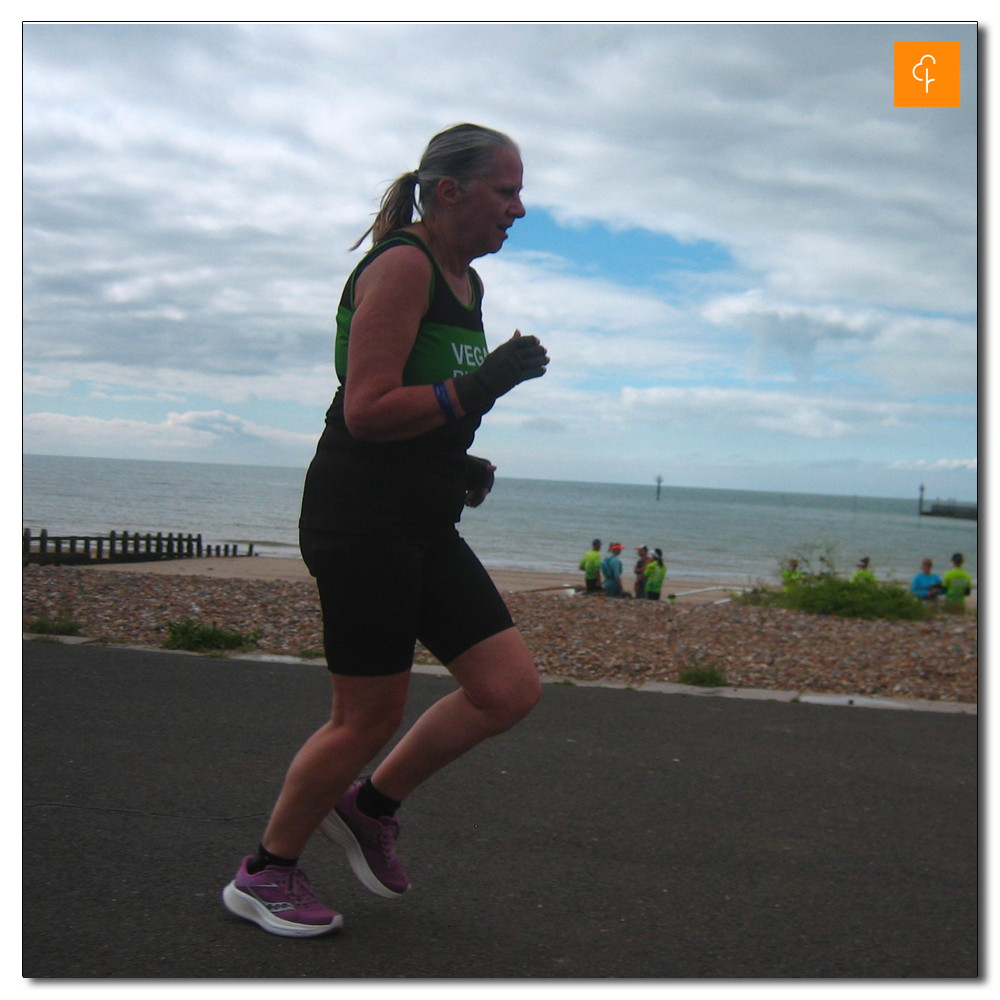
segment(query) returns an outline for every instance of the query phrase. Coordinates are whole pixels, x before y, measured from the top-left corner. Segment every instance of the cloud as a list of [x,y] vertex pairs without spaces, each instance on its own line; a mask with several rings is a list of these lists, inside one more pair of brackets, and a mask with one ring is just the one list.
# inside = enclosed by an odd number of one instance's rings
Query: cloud
[[168,456],[176,460],[233,462],[257,455],[259,465],[284,457],[280,464],[303,464],[302,459],[314,450],[318,435],[308,435],[260,425],[221,411],[200,412],[190,411],[183,413],[171,412],[161,423],[119,418],[103,419],[90,416],[73,416],[44,412],[26,415],[23,427],[26,452],[41,454],[86,454],[101,457],[115,452],[125,457],[154,458]]
[[978,471],[978,458],[957,459],[953,458],[939,458],[931,460],[926,459],[908,460],[899,460],[891,463],[890,468],[904,470],[948,471],[957,470],[969,471],[974,473]]
[[144,394],[111,393],[95,390],[88,393],[89,397],[95,399],[105,399],[117,402],[166,402],[181,403],[185,401],[183,397],[163,392]]
[[914,398],[927,393],[957,392],[976,395],[977,330],[975,323],[946,317],[906,316],[872,308],[850,309],[837,305],[806,305],[777,300],[757,288],[738,295],[724,296],[705,303],[701,315],[712,324],[744,330],[755,338],[758,373],[766,370],[770,354],[777,352],[787,357],[799,381],[809,381],[816,360],[839,367],[842,377],[854,371],[872,376],[895,393]]
[[626,387],[621,393],[620,410],[622,415],[657,424],[680,424],[694,422],[709,422],[722,425],[747,424],[757,429],[810,438],[834,438],[867,432],[874,426],[894,427],[932,417],[969,417],[968,409],[957,406],[866,402],[855,399],[814,397],[742,389],[670,388],[633,389]]
[[49,394],[68,388],[71,383],[71,379],[45,374],[37,374],[23,373],[22,378],[22,386],[24,394]]
[[545,433],[565,433],[566,427],[561,421],[544,417],[535,417],[523,421],[521,425],[522,429],[534,432]]
[[[58,373],[56,380],[62,388],[75,383],[87,386],[89,395],[96,398],[129,395],[121,389],[144,390],[132,394],[137,398],[156,398],[171,402],[191,395],[215,400],[230,404],[258,401],[287,401],[317,408],[326,408],[332,399],[338,383],[332,363],[316,365],[312,370],[286,370],[273,373],[220,375],[216,373],[156,366],[125,365],[108,362],[75,363],[65,362],[51,362],[46,366],[50,372]],[[332,356],[332,345],[325,354]],[[45,379],[50,376],[26,376]]]
[[492,423],[512,427],[534,427],[555,412],[562,426],[598,440],[606,430],[644,426],[652,428],[699,427],[723,435],[719,440],[747,430],[764,432],[777,442],[779,436],[817,440],[870,436],[881,429],[900,431],[930,423],[973,419],[975,408],[962,404],[874,401],[848,396],[827,396],[740,388],[661,386],[639,388],[627,386],[615,392],[579,391],[548,383],[547,375],[519,395],[503,397],[487,419]]

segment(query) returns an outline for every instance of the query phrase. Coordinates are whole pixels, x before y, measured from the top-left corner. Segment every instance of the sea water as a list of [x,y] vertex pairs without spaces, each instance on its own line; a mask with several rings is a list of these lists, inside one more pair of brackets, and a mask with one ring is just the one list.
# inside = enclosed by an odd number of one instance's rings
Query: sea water
[[[500,478],[482,507],[466,510],[459,528],[488,568],[573,573],[593,538],[623,543],[626,566],[638,544],[662,548],[670,576],[738,583],[776,579],[779,560],[800,552],[815,562],[820,554],[830,554],[838,571],[849,575],[859,557],[867,554],[878,577],[910,580],[924,555],[933,557],[937,572],[947,570],[952,552],[963,552],[967,570],[976,578],[978,527],[975,521],[919,516],[916,492],[912,500],[884,498],[670,487],[645,486]],[[100,535],[115,531],[202,533],[205,544],[252,544],[261,556],[298,557],[297,520],[305,469],[41,456],[28,456],[23,457],[24,491],[23,527],[56,535]]]

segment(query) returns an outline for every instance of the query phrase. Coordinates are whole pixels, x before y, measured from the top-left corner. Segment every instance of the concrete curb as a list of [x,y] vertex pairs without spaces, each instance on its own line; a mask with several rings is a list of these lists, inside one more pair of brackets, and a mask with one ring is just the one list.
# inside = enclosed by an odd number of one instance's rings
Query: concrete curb
[[[541,672],[540,677],[543,683],[570,685],[582,687],[598,687],[665,694],[781,701],[847,707],[937,712],[942,713],[978,715],[978,704],[862,695],[729,687],[705,688],[669,682],[652,681],[635,684],[616,680],[585,681]],[[251,652],[220,656],[225,659],[322,666],[322,660],[308,660],[293,656],[262,652]],[[23,640],[52,641],[73,645],[97,642],[86,637],[23,634]],[[413,663],[413,673],[437,676],[450,676],[449,671],[441,665]],[[116,645],[115,648],[196,656],[203,654],[182,650],[168,650],[161,647]]]

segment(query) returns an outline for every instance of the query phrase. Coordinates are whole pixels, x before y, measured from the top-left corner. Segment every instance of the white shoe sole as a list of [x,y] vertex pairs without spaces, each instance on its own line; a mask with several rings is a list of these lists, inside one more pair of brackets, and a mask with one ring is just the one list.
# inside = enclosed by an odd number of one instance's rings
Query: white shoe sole
[[360,844],[354,834],[334,809],[328,815],[320,824],[320,830],[331,841],[345,850],[350,868],[362,884],[373,893],[381,897],[391,899],[399,898],[402,894],[394,891],[382,884],[369,867]]
[[288,937],[313,937],[320,936],[342,927],[344,918],[338,914],[330,924],[316,925],[301,924],[283,920],[275,916],[260,902],[237,888],[233,881],[223,889],[222,898],[225,906],[232,913],[255,923],[272,934]]

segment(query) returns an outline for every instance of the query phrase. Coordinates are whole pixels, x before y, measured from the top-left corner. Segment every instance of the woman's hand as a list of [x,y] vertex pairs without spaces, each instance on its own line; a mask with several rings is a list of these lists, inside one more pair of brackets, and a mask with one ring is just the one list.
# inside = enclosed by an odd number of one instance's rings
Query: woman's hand
[[471,455],[466,455],[466,484],[467,490],[464,503],[470,507],[477,507],[483,502],[493,486],[496,467],[487,460]]
[[454,380],[455,393],[465,412],[484,413],[491,407],[495,399],[504,394],[521,382],[544,375],[549,359],[544,348],[535,336],[525,337],[516,329],[513,337],[488,355],[479,369],[474,372],[457,376]]

